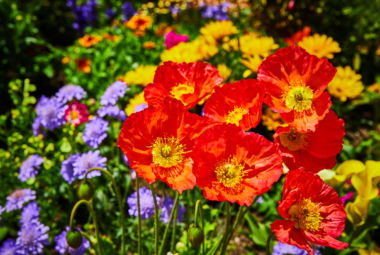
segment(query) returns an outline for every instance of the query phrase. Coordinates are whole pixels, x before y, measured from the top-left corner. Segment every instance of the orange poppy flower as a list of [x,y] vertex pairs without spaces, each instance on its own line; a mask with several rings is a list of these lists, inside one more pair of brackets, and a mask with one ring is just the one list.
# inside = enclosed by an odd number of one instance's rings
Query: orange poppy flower
[[332,169],[336,164],[336,156],[342,149],[343,138],[345,134],[344,122],[343,119],[338,119],[337,115],[331,110],[317,126],[315,132],[298,132],[294,127],[278,127],[274,136],[274,142],[279,145],[285,165],[291,170],[297,169],[303,167],[308,171],[314,172],[316,173],[324,169]]
[[280,113],[281,117],[289,124],[294,127],[300,132],[311,130],[315,131],[315,125],[322,120],[329,110],[331,103],[330,97],[327,91],[323,92],[337,71],[327,59],[320,59],[315,56],[309,54],[303,49],[297,46],[291,46],[286,48],[280,49],[274,54],[268,57],[263,62],[259,68],[257,78],[258,82],[262,84],[265,89],[267,94],[264,102],[273,110]]
[[323,182],[319,176],[313,173],[300,170],[289,171],[285,179],[283,190],[282,202],[279,201],[278,213],[286,220],[277,220],[271,224],[271,229],[275,234],[279,242],[297,246],[302,249],[307,250],[310,255],[313,255],[313,250],[309,243],[313,243],[318,245],[331,247],[337,249],[344,249],[349,245],[334,239],[340,236],[344,229],[345,225],[346,213],[343,206],[342,201],[335,190]]
[[277,181],[283,173],[283,169],[281,157],[278,147],[260,135],[255,133],[245,133],[243,129],[234,125],[228,124],[217,125],[205,131],[196,141],[193,150],[193,158],[195,163],[193,167],[193,172],[197,179],[197,184],[203,191],[205,198],[211,200],[236,202],[240,205],[250,205],[255,195],[262,194],[270,189],[273,183]]
[[98,35],[86,35],[84,36],[78,40],[79,44],[84,47],[88,48],[92,46],[97,44],[98,43],[102,40],[102,37]]
[[153,21],[151,17],[150,16],[146,16],[136,15],[134,16],[132,16],[132,18],[124,23],[125,27],[128,28],[135,30],[145,30],[151,25]]
[[216,86],[218,86],[222,83],[223,79],[219,74],[218,70],[212,65],[200,62],[190,63],[176,63],[169,61],[159,66],[156,71],[153,83],[149,84],[145,89],[145,101],[151,106],[159,105],[165,97],[171,97],[181,101],[185,106],[186,109],[190,109],[197,105],[197,103],[210,94]]
[[142,111],[132,114],[123,124],[118,141],[118,145],[126,155],[130,163],[131,168],[135,170],[138,175],[150,183],[156,182],[157,178],[166,183],[172,188],[177,190],[181,193],[185,190],[195,187],[196,179],[192,171],[193,165],[193,161],[191,157],[192,148],[195,140],[211,123],[207,118],[203,118],[195,114],[188,112],[180,102],[171,98],[166,98],[160,106],[156,107],[149,107]]
[[298,31],[295,33],[289,38],[285,38],[285,43],[290,46],[294,45],[301,41],[304,37],[308,37],[310,35],[311,29],[309,26],[305,26],[302,30]]
[[75,60],[75,64],[76,62],[78,72],[81,72],[90,73],[91,69],[90,65],[92,60],[83,58],[79,58]]
[[217,121],[236,125],[241,127],[245,130],[248,130],[257,126],[260,121],[262,112],[262,106],[264,98],[264,91],[261,85],[253,79],[247,79],[232,83],[228,83],[220,87],[215,88],[215,91],[207,101],[204,108],[204,115]]

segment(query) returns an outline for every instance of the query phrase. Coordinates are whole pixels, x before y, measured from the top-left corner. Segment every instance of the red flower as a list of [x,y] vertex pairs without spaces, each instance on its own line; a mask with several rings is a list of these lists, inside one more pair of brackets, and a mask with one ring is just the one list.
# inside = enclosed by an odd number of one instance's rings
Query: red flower
[[220,85],[223,80],[216,68],[211,65],[202,62],[190,63],[181,63],[179,64],[169,61],[158,67],[156,71],[153,83],[147,86],[144,91],[145,100],[149,106],[156,106],[160,104],[164,98],[169,97],[175,98],[183,103],[187,109],[191,109],[200,101],[212,92],[215,87]]
[[208,118],[203,118],[195,114],[188,112],[180,102],[171,98],[166,98],[160,106],[156,107],[149,107],[142,111],[132,114],[124,123],[118,141],[118,145],[126,155],[130,163],[131,168],[133,168],[139,176],[151,183],[155,182],[157,178],[165,182],[171,187],[182,193],[183,190],[192,189],[195,185],[196,180],[192,171],[193,165],[193,161],[191,157],[192,150],[195,139],[211,124]]
[[89,118],[89,114],[87,110],[87,106],[78,102],[79,101],[73,101],[73,102],[69,104],[67,109],[66,109],[64,114],[64,118],[67,123],[74,124],[77,126],[82,123],[87,122]]
[[282,202],[279,202],[278,212],[286,220],[277,220],[271,224],[271,229],[276,235],[278,242],[285,243],[307,250],[310,255],[313,255],[313,250],[308,242],[323,246],[328,246],[337,249],[344,249],[349,245],[334,239],[340,236],[344,229],[345,225],[346,214],[341,200],[335,190],[323,182],[319,176],[313,173],[300,170],[295,170],[289,172],[285,179],[283,190]]
[[317,173],[321,170],[333,168],[336,164],[336,156],[342,149],[342,140],[345,134],[344,123],[343,119],[338,119],[337,115],[331,110],[330,110],[323,120],[320,121],[316,128],[315,132],[307,132],[303,133],[299,132],[293,127],[280,127],[276,129],[276,133],[274,136],[274,142],[279,145],[285,165],[291,170],[297,169],[301,167],[305,167],[305,170]]
[[308,37],[310,35],[311,29],[309,26],[305,26],[302,30],[298,31],[295,33],[289,38],[285,38],[285,43],[290,46],[294,45],[301,41],[304,37]]
[[279,179],[283,171],[281,156],[277,146],[267,140],[262,136],[255,133],[245,133],[243,129],[231,124],[221,124],[213,127],[204,132],[197,140],[194,146],[193,151],[194,166],[193,171],[197,179],[197,184],[203,191],[205,198],[211,200],[236,202],[241,205],[245,204],[249,206],[252,202],[255,195],[262,194],[270,189],[273,183]]
[[286,122],[301,132],[309,130],[314,131],[316,125],[327,113],[331,105],[330,97],[327,91],[323,92],[334,76],[337,70],[325,59],[320,59],[315,56],[309,54],[303,49],[297,46],[291,46],[286,48],[280,49],[274,54],[268,57],[263,62],[259,68],[257,79],[265,88],[267,95],[264,102],[273,110],[279,113]]
[[217,87],[215,91],[207,101],[204,108],[204,115],[219,122],[231,123],[241,127],[245,130],[248,130],[257,126],[260,121],[262,112],[262,105],[264,98],[264,92],[262,86],[253,79],[246,79],[248,80],[243,80],[233,83],[228,83],[221,87]]

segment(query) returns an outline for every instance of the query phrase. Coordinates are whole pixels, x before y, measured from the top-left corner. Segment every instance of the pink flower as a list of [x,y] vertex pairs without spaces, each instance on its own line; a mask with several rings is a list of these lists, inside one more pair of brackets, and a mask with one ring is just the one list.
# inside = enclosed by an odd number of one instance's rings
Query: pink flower
[[167,49],[169,49],[173,47],[182,42],[187,42],[189,38],[187,35],[182,35],[175,33],[177,32],[171,31],[165,35],[165,41],[164,43]]
[[89,118],[89,114],[87,110],[87,106],[78,102],[79,101],[74,101],[70,104],[69,105],[64,114],[64,118],[67,123],[74,124],[77,126],[82,123],[87,122]]
[[346,202],[348,200],[349,200],[353,199],[354,195],[354,192],[350,191],[351,192],[348,192],[345,196],[341,197],[341,199],[343,203],[344,206]]

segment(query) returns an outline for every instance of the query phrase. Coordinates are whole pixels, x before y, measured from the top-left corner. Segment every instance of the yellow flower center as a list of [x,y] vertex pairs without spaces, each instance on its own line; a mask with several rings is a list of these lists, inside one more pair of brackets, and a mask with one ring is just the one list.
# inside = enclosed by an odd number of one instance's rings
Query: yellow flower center
[[296,228],[300,228],[313,232],[318,231],[321,227],[321,222],[324,218],[320,216],[320,212],[318,206],[309,199],[302,199],[298,204],[294,205],[291,206],[289,210],[289,214],[291,214],[291,219],[292,221],[296,220],[297,221],[295,225]]
[[313,90],[306,86],[302,80],[294,82],[292,80],[289,85],[291,85],[287,88],[287,92],[284,93],[283,98],[285,102],[286,107],[293,109],[298,112],[301,112],[310,109],[312,104],[313,95]]
[[177,139],[173,137],[166,137],[162,138],[157,138],[152,146],[150,146],[152,149],[153,162],[161,167],[168,168],[175,166],[182,162],[184,158],[184,152],[185,146],[179,143]]
[[229,157],[229,159],[218,164],[215,171],[216,175],[218,181],[228,188],[234,188],[239,184],[240,184],[243,179],[244,175],[245,177],[244,165],[239,163],[235,158],[230,159]]
[[292,126],[289,133],[282,133],[279,137],[280,141],[283,146],[288,148],[291,151],[296,151],[305,149],[307,147],[309,138],[309,134],[307,133],[303,133],[299,132],[293,127]]
[[183,102],[181,98],[182,95],[186,94],[190,94],[194,93],[194,87],[191,86],[187,84],[181,84],[177,86],[172,88],[171,92],[172,96],[178,100],[181,100]]
[[239,126],[239,121],[243,119],[243,114],[244,116],[247,112],[248,114],[248,110],[241,107],[236,107],[235,105],[234,110],[228,112],[227,120],[226,120],[228,124],[236,124],[234,125]]
[[70,112],[70,116],[71,120],[75,120],[75,119],[79,118],[79,112],[74,110]]

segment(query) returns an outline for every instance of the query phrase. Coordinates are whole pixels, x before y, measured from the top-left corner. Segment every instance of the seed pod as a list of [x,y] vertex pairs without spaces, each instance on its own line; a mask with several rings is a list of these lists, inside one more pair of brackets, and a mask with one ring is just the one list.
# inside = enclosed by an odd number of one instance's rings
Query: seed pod
[[72,249],[77,249],[82,245],[82,241],[83,239],[81,234],[78,230],[74,229],[70,229],[67,233],[66,237],[69,247],[74,248]]
[[78,195],[80,199],[83,199],[88,201],[92,199],[95,191],[95,188],[93,182],[89,180],[85,180],[80,186],[78,190]]
[[194,224],[192,224],[189,229],[188,231],[188,235],[189,241],[193,247],[199,247],[202,243],[204,239],[204,232],[201,226],[194,226]]

